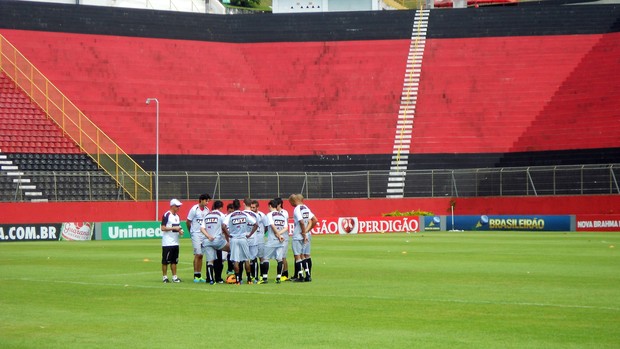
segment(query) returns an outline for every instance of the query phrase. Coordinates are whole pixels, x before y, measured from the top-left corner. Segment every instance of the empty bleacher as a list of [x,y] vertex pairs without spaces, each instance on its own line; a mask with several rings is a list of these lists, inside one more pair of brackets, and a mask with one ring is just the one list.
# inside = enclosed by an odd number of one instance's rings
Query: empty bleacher
[[109,175],[100,170],[90,157],[82,152],[72,141],[62,135],[62,131],[2,73],[0,73],[0,165],[0,201],[71,201],[94,200],[114,200],[124,198],[124,194]]
[[[160,140],[161,170],[212,171],[307,171],[388,170],[412,31],[413,11],[380,11],[372,13],[278,16],[208,16],[51,5],[39,6],[8,4],[7,8],[23,7],[35,12],[37,20],[5,15],[2,32],[128,153],[154,168],[155,109],[144,104],[145,98],[156,97],[160,102]],[[458,11],[431,11],[423,61],[409,159],[410,169],[576,164],[589,159],[617,163],[620,146],[618,123],[618,96],[619,10],[614,6],[567,6],[536,4],[522,7],[473,9]],[[52,18],[65,18],[57,23]]]

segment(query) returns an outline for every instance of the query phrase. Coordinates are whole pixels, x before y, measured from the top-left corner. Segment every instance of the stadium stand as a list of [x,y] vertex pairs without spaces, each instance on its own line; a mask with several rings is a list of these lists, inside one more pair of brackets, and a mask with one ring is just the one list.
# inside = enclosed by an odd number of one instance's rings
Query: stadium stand
[[123,197],[123,193],[119,191],[115,183],[109,176],[98,169],[97,165],[70,140],[63,136],[62,131],[2,73],[0,74],[0,155],[2,155],[0,173],[0,201],[50,201],[113,200]]
[[[0,31],[80,106],[83,111],[147,169],[154,170],[155,126],[154,111],[143,104],[146,97],[157,97],[161,103],[161,171],[363,171],[389,170],[415,11],[385,11],[365,13],[229,16],[220,16],[54,5],[30,5],[8,1],[0,3]],[[449,169],[555,165],[611,164],[620,162],[620,136],[618,89],[619,23],[620,8],[611,5],[575,6],[539,3],[535,5],[453,11],[431,10],[409,155],[409,169]],[[407,190],[428,186],[412,177],[407,179]],[[28,11],[31,17],[19,16]]]

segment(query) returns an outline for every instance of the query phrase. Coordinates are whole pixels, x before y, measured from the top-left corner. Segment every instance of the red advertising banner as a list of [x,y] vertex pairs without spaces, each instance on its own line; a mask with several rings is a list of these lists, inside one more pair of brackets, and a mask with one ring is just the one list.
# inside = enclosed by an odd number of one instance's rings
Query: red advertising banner
[[606,232],[620,232],[620,215],[576,215],[576,231]]
[[415,216],[403,217],[386,217],[380,216],[378,217],[333,217],[319,218],[318,223],[311,233],[316,234],[352,234],[375,233],[410,232],[415,232],[419,231],[419,217]]

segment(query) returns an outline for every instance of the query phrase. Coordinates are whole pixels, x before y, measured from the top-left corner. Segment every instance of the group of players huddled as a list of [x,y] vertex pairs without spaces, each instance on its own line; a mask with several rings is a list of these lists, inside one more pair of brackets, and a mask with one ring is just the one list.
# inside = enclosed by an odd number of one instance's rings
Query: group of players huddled
[[[303,202],[303,194],[292,194],[288,200],[294,209],[293,213],[294,229],[289,235],[289,215],[283,207],[283,199],[276,198],[268,202],[269,212],[265,214],[259,210],[259,201],[247,198],[243,200],[244,210],[240,209],[242,204],[238,199],[227,205],[226,213],[222,212],[225,204],[218,199],[213,202],[211,210],[207,206],[211,200],[210,194],[202,194],[187,215],[186,225],[191,235],[194,258],[194,283],[225,283],[222,277],[225,258],[227,262],[227,283],[243,284],[243,268],[246,273],[246,283],[251,284],[256,283],[261,284],[268,283],[270,260],[275,260],[277,264],[275,283],[284,281],[305,282],[312,281],[311,231],[317,222],[317,218]],[[170,282],[167,276],[167,266],[170,265],[173,276],[172,282],[181,282],[176,273],[179,253],[179,237],[183,235],[183,231],[178,214],[181,203],[178,199],[171,199],[170,210],[163,215],[161,224],[162,240],[162,270],[164,283]],[[295,261],[293,277],[289,278],[288,265],[286,257],[289,243],[289,236],[292,235],[292,249]],[[206,256],[206,278],[202,277],[203,256]]]

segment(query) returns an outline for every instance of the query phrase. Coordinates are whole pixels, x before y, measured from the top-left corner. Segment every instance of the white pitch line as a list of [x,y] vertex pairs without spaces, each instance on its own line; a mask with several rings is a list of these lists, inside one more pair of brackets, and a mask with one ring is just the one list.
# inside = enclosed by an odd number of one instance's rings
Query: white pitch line
[[[521,302],[483,301],[456,299],[417,298],[412,301],[419,302],[452,303],[467,304],[481,304],[532,307],[543,307],[573,309],[587,309],[613,311],[620,311],[619,307],[608,307],[585,305],[555,304],[545,303]],[[162,283],[157,286],[145,285],[117,284],[88,282],[72,281],[52,280],[30,279],[26,278],[12,279],[5,278],[4,280],[16,280],[39,283],[43,282],[92,286],[100,286],[130,288],[159,289],[170,287],[177,289],[202,292],[206,292],[220,287],[216,285],[208,285],[200,284],[199,287],[183,287],[183,284],[193,284],[193,282],[184,282],[180,284],[165,285]],[[307,293],[306,296],[310,296],[340,298],[380,299],[391,300],[403,300],[399,297],[352,295],[336,295]],[[253,294],[274,295],[290,295],[290,293],[266,291],[257,291],[256,288],[260,288],[261,286],[242,284],[238,286],[234,286],[234,289],[243,291],[243,293]]]

